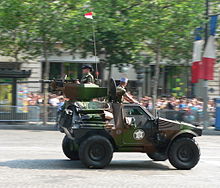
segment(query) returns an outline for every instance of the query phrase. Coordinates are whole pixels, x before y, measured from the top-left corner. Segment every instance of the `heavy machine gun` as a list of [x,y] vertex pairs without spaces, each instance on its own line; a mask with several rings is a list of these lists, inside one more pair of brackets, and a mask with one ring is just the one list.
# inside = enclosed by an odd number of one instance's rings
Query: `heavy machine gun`
[[43,80],[29,81],[18,81],[15,83],[36,83],[49,84],[50,86],[50,91],[55,92],[57,91],[62,93],[63,94],[68,98],[71,100],[80,101],[89,101],[95,98],[105,97],[108,96],[107,92],[107,88],[103,87],[98,86],[100,85],[90,83],[84,84],[80,84],[78,80],[79,79],[73,79],[67,80],[66,77],[68,76],[65,76],[64,79]]
[[90,83],[84,84],[80,84],[78,80],[73,80],[75,79],[68,80],[65,79],[61,80],[41,80],[38,82],[45,83],[49,83],[52,91],[62,91],[65,96],[71,100],[82,101],[89,101],[95,98],[104,97],[108,96],[107,95],[107,88],[103,87],[99,87],[98,85]]

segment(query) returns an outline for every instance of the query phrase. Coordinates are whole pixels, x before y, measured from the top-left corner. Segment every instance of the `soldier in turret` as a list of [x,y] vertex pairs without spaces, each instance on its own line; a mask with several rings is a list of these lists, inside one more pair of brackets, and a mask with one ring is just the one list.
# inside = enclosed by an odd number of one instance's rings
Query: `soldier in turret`
[[83,65],[82,67],[82,71],[83,75],[81,81],[82,84],[89,83],[94,83],[94,78],[92,74],[90,73],[94,70],[93,69],[91,65]]
[[122,103],[123,103],[124,99],[125,100],[132,103],[139,103],[139,102],[132,98],[127,92],[125,88],[127,86],[128,80],[127,78],[122,78],[120,79],[120,83],[116,88],[116,94],[117,102]]

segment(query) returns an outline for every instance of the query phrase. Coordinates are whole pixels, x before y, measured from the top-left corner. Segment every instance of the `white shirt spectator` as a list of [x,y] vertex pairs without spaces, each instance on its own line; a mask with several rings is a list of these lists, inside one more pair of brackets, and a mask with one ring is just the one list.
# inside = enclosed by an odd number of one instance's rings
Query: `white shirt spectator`
[[49,99],[49,104],[51,104],[53,106],[58,106],[59,102],[60,102],[58,98],[54,97],[56,98],[53,98]]

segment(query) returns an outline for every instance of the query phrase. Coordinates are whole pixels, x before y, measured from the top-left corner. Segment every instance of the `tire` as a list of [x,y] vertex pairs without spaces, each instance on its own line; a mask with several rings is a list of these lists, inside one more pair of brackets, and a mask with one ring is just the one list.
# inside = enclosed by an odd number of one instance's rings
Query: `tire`
[[88,168],[93,168],[100,169],[106,167],[110,163],[113,156],[113,149],[112,145],[108,139],[102,136],[94,135],[96,136],[92,136],[87,139],[80,144],[79,151],[79,156],[82,163]]
[[155,161],[164,161],[168,159],[168,156],[165,154],[157,152],[153,152],[155,153],[147,153],[148,157]]
[[188,138],[184,137],[186,138],[181,138],[174,141],[171,146],[169,150],[168,156],[170,162],[175,168],[183,170],[188,170],[194,167],[198,162],[200,158],[200,150],[198,146],[198,145],[194,139]]
[[66,136],[65,136],[63,140],[62,145],[63,152],[65,155],[67,157],[72,160],[79,160],[79,155],[77,145],[74,141],[70,139]]

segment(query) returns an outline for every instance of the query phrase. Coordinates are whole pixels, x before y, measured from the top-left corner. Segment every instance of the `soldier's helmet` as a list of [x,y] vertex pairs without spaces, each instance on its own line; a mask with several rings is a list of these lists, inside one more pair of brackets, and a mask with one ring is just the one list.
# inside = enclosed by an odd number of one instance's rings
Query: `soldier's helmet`
[[92,66],[87,64],[85,65],[84,66],[83,64],[82,69],[90,69],[90,72],[94,71],[93,70]]
[[120,82],[127,83],[128,82],[128,78],[122,77],[121,79],[120,77]]

